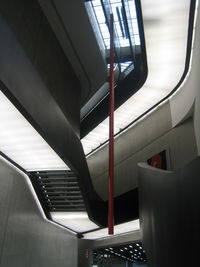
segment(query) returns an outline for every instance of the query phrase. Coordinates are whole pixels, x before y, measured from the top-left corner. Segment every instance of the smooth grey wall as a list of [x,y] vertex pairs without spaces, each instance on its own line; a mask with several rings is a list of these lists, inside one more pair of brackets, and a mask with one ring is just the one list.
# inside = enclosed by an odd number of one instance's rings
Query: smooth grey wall
[[88,267],[92,264],[90,264],[91,260],[91,253],[90,255],[91,248],[90,250],[91,245],[91,241],[87,240],[79,239],[78,242],[78,267]]
[[27,176],[18,170],[1,157],[0,158],[0,267],[53,267],[57,266],[62,267],[77,267],[78,244],[77,237],[63,228],[45,219],[44,215],[38,203],[30,182]]
[[[171,116],[169,102],[167,102],[158,108],[138,123],[115,139],[115,194],[116,196],[124,193],[138,186],[138,172],[137,163],[145,161],[161,151],[166,150],[167,154],[167,159],[168,169],[178,169],[186,164],[197,156],[197,152],[196,141],[194,131],[193,121],[191,117],[181,124],[172,129]],[[88,157],[87,160],[88,165],[94,186],[96,191],[102,198],[106,200],[108,196],[108,144],[100,150]]]
[[199,51],[200,41],[200,29],[198,26],[200,23],[200,14],[199,16],[200,6],[198,5],[198,1],[193,1],[196,2],[196,19],[194,20],[193,39],[190,60],[190,67],[186,76],[183,82],[177,91],[173,95],[169,100],[172,120],[172,125],[173,127],[179,124],[184,118],[188,116],[196,99],[199,89],[200,78],[199,74],[200,62],[200,55]]
[[143,245],[146,251],[150,267],[161,267],[193,266],[199,266],[199,260],[198,256],[199,250],[199,238],[200,232],[199,228],[200,220],[200,196],[199,192],[200,188],[200,158],[198,157],[187,165],[175,172],[165,171],[151,167],[146,163],[139,163],[140,170],[139,195],[141,228]]
[[[37,0],[0,0],[0,14],[6,22],[20,44],[44,83],[60,107],[62,111],[72,126],[74,131],[79,135],[80,117],[80,105],[81,87],[78,79],[63,51],[44,14],[43,13]],[[5,38],[2,35],[1,38]],[[23,76],[22,72],[21,76]]]
[[[81,106],[83,106],[89,99],[107,80],[107,71],[105,57],[106,59],[104,48],[99,49],[99,42],[95,36],[85,5],[84,1],[64,0],[38,0],[60,43],[65,53],[73,66],[75,71],[81,82]],[[95,67],[93,66],[95,61]]]

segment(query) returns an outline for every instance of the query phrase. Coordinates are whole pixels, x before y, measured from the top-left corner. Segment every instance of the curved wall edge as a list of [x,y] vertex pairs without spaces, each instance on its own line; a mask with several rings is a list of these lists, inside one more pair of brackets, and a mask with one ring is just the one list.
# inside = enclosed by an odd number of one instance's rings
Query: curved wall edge
[[53,267],[57,265],[61,267],[66,267],[77,266],[78,242],[77,236],[73,234],[63,227],[55,224],[46,219],[31,185],[26,175],[0,156],[0,239],[0,266],[8,267],[13,267],[18,266],[22,267],[47,266]]
[[191,111],[192,107],[194,104],[197,91],[200,81],[199,69],[200,67],[200,55],[199,51],[200,41],[200,30],[197,26],[200,22],[200,18],[199,14],[200,10],[199,5],[196,11],[195,18],[193,42],[191,52],[191,57],[189,70],[183,82],[177,91],[171,96],[169,100],[171,112],[172,123],[172,127],[174,127],[184,120],[184,118],[188,116],[188,115]]

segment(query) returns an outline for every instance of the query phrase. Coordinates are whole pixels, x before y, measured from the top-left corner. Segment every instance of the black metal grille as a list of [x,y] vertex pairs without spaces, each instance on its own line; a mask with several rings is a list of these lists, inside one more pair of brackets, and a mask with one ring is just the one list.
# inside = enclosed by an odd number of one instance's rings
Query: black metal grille
[[39,198],[43,202],[43,206],[45,205],[47,211],[85,211],[86,209],[77,179],[76,175],[71,171],[43,171],[31,173],[32,179],[32,183],[35,179],[34,183],[37,187],[37,193],[40,195]]

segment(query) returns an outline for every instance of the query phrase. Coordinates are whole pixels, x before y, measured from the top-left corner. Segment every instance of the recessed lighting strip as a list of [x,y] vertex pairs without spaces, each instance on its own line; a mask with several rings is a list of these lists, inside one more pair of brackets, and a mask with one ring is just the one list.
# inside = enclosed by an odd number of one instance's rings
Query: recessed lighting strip
[[[138,220],[134,220],[129,222],[117,225],[115,225],[115,234],[112,236],[114,236],[126,233],[140,230],[139,218]],[[84,234],[84,239],[88,239],[92,240],[97,239],[106,238],[110,237],[107,232],[107,228],[104,228],[96,231],[94,231]]]
[[23,116],[11,102],[7,98],[0,89],[0,151],[20,166],[27,171],[33,171],[56,170],[69,170],[69,168],[59,157],[56,153],[41,136]]
[[99,228],[99,226],[92,222],[89,218],[87,214],[87,212],[82,211],[80,212],[51,212],[52,220],[78,233],[82,233],[82,232],[94,230]]

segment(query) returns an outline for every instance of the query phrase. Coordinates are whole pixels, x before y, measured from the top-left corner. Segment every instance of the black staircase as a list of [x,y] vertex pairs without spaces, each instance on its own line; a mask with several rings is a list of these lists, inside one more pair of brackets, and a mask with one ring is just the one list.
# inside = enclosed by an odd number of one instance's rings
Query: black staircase
[[31,172],[31,180],[37,192],[38,197],[43,204],[43,208],[45,208],[46,212],[57,211],[84,211],[86,210],[84,202],[76,176],[74,172],[70,171],[41,171],[36,172]]

